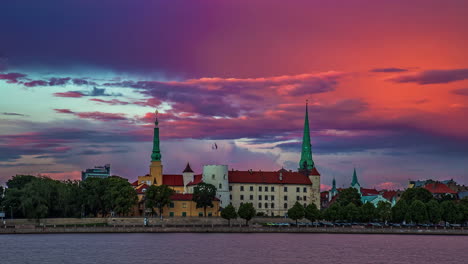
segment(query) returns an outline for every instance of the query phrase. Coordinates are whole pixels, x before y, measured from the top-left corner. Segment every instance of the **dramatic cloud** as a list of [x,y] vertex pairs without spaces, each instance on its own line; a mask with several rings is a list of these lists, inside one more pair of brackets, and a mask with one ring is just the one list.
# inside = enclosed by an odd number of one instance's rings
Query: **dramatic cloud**
[[26,77],[26,75],[21,73],[8,73],[4,74],[0,73],[0,80],[4,80],[8,83],[18,83],[18,79]]
[[123,101],[122,101],[115,99],[109,100],[105,100],[93,98],[88,100],[101,103],[103,103],[111,105],[126,105],[131,103]]
[[10,116],[24,116],[22,117],[28,116],[23,114],[18,113],[4,112],[0,114],[3,114],[1,115]]
[[393,73],[404,72],[408,71],[407,69],[397,68],[378,68],[370,70],[370,72],[381,73]]
[[66,114],[71,114],[83,119],[91,119],[101,121],[110,121],[123,120],[127,120],[127,119],[124,114],[118,113],[114,113],[94,112],[74,112],[68,109],[54,109],[57,113]]
[[69,92],[54,93],[53,95],[57,97],[63,97],[76,98],[80,98],[86,95],[82,93],[77,91],[67,91]]
[[468,88],[462,88],[458,89],[452,90],[452,93],[458,95],[468,96]]
[[468,69],[452,69],[448,70],[428,70],[413,74],[402,75],[389,79],[389,81],[400,83],[409,83],[414,82],[423,85],[431,84],[448,83],[468,79]]

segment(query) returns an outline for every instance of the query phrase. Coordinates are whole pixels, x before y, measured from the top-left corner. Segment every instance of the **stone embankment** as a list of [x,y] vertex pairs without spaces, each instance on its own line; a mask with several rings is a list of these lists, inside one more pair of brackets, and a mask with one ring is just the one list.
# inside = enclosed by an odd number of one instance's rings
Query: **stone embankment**
[[468,228],[408,228],[374,227],[376,228],[359,226],[345,227],[326,227],[264,226],[260,223],[273,222],[286,222],[291,223],[291,219],[277,218],[256,218],[251,220],[249,226],[245,226],[245,221],[239,219],[231,221],[231,226],[227,226],[227,221],[221,218],[203,218],[196,217],[192,218],[168,218],[164,219],[154,218],[149,218],[149,226],[143,226],[143,218],[87,218],[79,219],[67,218],[41,219],[40,221],[23,219],[8,220],[5,226],[0,226],[0,234],[43,234],[66,233],[330,233],[353,234],[412,234],[435,235],[468,235]]

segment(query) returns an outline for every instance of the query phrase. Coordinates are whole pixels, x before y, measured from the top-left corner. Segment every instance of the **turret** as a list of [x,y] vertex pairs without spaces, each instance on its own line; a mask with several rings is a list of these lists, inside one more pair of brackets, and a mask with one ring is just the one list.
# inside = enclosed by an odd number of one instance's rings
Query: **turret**
[[188,193],[187,192],[187,184],[193,181],[194,179],[194,173],[192,169],[191,168],[189,163],[187,163],[186,167],[183,172],[182,175],[183,173],[184,188],[184,192]]

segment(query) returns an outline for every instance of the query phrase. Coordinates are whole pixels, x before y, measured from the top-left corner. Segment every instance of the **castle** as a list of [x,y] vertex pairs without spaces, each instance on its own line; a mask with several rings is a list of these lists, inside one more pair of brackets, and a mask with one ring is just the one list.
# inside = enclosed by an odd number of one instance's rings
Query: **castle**
[[[321,176],[316,167],[312,157],[308,112],[308,106],[306,102],[301,157],[297,171],[281,169],[277,171],[229,170],[228,165],[204,165],[202,174],[195,174],[188,163],[181,174],[163,174],[163,168],[161,157],[157,112],[154,130],[153,145],[149,175],[139,176],[137,181],[132,184],[136,189],[141,201],[148,186],[155,185],[167,185],[177,193],[170,198],[174,201],[167,209],[163,210],[164,214],[170,216],[201,216],[203,210],[196,208],[195,203],[191,201],[194,187],[201,182],[212,184],[217,188],[216,200],[213,208],[209,208],[208,215],[219,216],[219,210],[231,203],[236,209],[244,203],[252,203],[258,213],[270,216],[284,216],[287,212],[297,201],[305,206],[312,203],[320,209],[320,180]],[[140,206],[140,215],[144,209]]]

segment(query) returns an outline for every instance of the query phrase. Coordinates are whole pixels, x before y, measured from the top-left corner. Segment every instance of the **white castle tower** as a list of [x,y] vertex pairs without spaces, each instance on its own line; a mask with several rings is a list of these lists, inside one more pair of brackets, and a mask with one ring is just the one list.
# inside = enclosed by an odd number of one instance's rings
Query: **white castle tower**
[[217,189],[217,193],[216,197],[221,201],[220,207],[225,207],[230,204],[229,182],[228,179],[228,165],[204,165],[203,168],[203,177],[202,175],[203,182],[214,185]]

